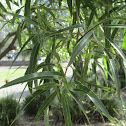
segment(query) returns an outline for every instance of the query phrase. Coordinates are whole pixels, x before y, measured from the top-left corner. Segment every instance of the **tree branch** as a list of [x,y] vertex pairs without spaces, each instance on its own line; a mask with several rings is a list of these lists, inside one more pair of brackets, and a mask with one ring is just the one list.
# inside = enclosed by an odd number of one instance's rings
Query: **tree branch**
[[3,40],[0,44],[0,50],[1,50],[9,39],[11,37],[15,35],[16,35],[17,32],[11,32],[13,33],[8,33],[8,34]]
[[16,48],[15,47],[14,45],[16,41],[17,37],[17,36],[16,34],[12,41],[10,45],[0,54],[0,60],[10,51]]

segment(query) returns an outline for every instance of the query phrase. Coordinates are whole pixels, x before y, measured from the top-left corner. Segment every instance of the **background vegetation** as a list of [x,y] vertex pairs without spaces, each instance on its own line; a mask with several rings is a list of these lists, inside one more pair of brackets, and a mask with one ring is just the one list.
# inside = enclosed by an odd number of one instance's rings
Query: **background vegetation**
[[[66,126],[71,126],[71,124],[70,100],[74,100],[85,116],[90,125],[90,121],[83,105],[83,104],[88,98],[93,102],[101,114],[107,117],[111,122],[116,123],[117,119],[113,117],[109,113],[100,99],[111,98],[116,98],[122,105],[122,110],[126,109],[120,96],[121,88],[124,88],[126,83],[125,81],[126,57],[125,53],[126,45],[125,23],[126,21],[125,15],[126,9],[125,0],[95,0],[97,1],[89,0],[45,0],[41,1],[37,0],[22,0],[18,1],[10,0],[6,0],[6,4],[0,3],[0,12],[1,20],[3,23],[2,29],[10,26],[14,28],[11,32],[7,34],[0,44],[1,53],[0,54],[0,60],[11,50],[16,49],[18,44],[19,50],[15,59],[23,52],[26,54],[30,54],[30,58],[29,65],[25,74],[23,77],[16,79],[2,86],[1,88],[5,88],[17,84],[26,82],[30,92],[33,96],[31,100],[46,91],[47,98],[40,107],[35,118],[35,123],[44,112],[45,125],[49,126],[49,104],[56,98],[58,99],[63,109],[63,113]],[[70,66],[73,70],[73,74],[70,80],[67,79],[66,72]],[[45,56],[46,58],[39,66],[37,63],[38,58]],[[68,64],[65,71],[61,65],[61,61],[67,61]],[[13,5],[17,6],[18,10],[13,11],[12,7]],[[4,47],[7,42],[9,47]],[[12,41],[8,42],[8,41],[12,36]],[[37,90],[33,93],[33,89]],[[99,62],[100,59],[103,62]]]

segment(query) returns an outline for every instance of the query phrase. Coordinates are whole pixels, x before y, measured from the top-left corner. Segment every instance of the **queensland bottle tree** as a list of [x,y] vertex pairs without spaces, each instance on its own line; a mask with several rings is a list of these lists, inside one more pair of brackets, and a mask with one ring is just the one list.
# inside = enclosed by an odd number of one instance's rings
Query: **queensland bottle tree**
[[[122,102],[120,95],[120,89],[121,85],[118,72],[122,67],[124,74],[125,72],[125,63],[126,59],[125,52],[126,45],[125,36],[125,6],[125,2],[121,0],[119,1],[105,0],[107,1],[99,0],[94,1],[90,0],[58,0],[50,1],[46,0],[42,1],[36,0],[29,0],[23,1],[21,0],[17,2],[13,0],[6,0],[6,2],[0,2],[0,12],[1,20],[6,23],[0,28],[3,28],[10,24],[16,27],[16,30],[9,33],[7,35],[0,44],[0,48],[4,47],[10,37],[13,37],[12,41],[7,48],[6,47],[0,55],[0,59],[13,48],[16,42],[19,45],[20,49],[14,61],[15,61],[22,51],[23,51],[27,48],[30,49],[30,58],[29,65],[24,76],[16,79],[6,84],[0,88],[4,88],[22,83],[28,86],[30,92],[33,98],[45,92],[47,93],[47,97],[44,103],[41,105],[35,118],[35,123],[44,112],[45,125],[49,126],[49,115],[48,111],[50,103],[57,97],[62,105],[63,109],[64,118],[66,126],[71,126],[70,101],[71,99],[75,101],[78,105],[81,110],[84,114],[89,124],[90,124],[90,121],[82,103],[84,102],[85,97],[90,99],[95,105],[99,109],[100,113],[107,117],[111,122],[116,123],[116,119],[111,116],[103,104],[100,100],[105,97],[109,98],[109,94],[117,96],[121,104]],[[73,73],[69,80],[66,74],[70,66],[73,70]],[[67,66],[65,72],[61,63],[63,57],[67,62]],[[38,58],[43,56],[47,58],[43,62],[38,65],[37,62]],[[97,72],[98,67],[102,77],[102,83]],[[17,7],[17,11],[13,11],[12,5]],[[26,36],[27,41],[22,36]],[[103,61],[99,63],[99,59]],[[125,73],[123,78],[125,79]],[[68,58],[65,59],[64,56]],[[26,108],[24,107],[22,111]],[[35,92],[32,90],[35,89]]]

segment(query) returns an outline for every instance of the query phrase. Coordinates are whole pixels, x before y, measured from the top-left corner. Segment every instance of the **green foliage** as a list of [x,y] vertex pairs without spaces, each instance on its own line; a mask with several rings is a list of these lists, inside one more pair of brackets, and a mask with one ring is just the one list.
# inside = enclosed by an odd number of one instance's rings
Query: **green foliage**
[[[45,113],[45,120],[48,120],[48,116],[47,111],[49,106],[53,101],[57,97],[63,109],[64,120],[66,125],[71,126],[71,119],[74,120],[73,116],[74,114],[77,119],[76,113],[82,114],[82,111],[87,121],[90,125],[89,117],[83,105],[83,99],[90,99],[94,103],[98,110],[112,122],[115,123],[116,121],[109,112],[104,105],[100,99],[103,99],[104,97],[108,98],[110,94],[114,95],[118,95],[119,102],[121,103],[120,93],[120,89],[121,85],[119,69],[121,69],[121,65],[117,59],[117,57],[121,59],[124,64],[126,60],[126,56],[122,48],[122,46],[124,50],[125,41],[124,30],[121,29],[125,27],[125,2],[116,0],[114,1],[106,1],[98,0],[94,1],[90,0],[66,0],[58,0],[48,2],[47,0],[43,3],[42,1],[34,1],[28,0],[24,1],[20,0],[20,2],[11,1],[11,3],[19,7],[15,12],[11,11],[10,1],[6,0],[7,6],[4,6],[0,1],[0,7],[1,19],[5,21],[6,25],[4,24],[2,28],[7,26],[9,27],[13,25],[16,29],[14,36],[14,38],[10,44],[11,48],[15,43],[17,38],[20,46],[20,50],[18,53],[18,55],[22,53],[26,49],[30,50],[30,58],[29,65],[26,72],[24,76],[14,80],[4,85],[0,89],[15,85],[21,83],[27,82],[26,87],[27,85],[32,96],[34,94],[32,91],[33,89],[39,92],[48,90],[49,92],[45,100],[38,110],[37,114],[35,118],[35,123],[41,115],[41,114]],[[80,107],[72,115],[71,108],[72,108],[69,103],[69,100],[73,101]],[[38,65],[37,60],[41,57],[46,57],[42,63]],[[62,60],[66,60],[68,64],[65,69],[61,64]],[[4,45],[11,36],[7,36],[0,44]],[[66,77],[70,67],[72,68],[71,76]],[[100,73],[103,75],[98,75],[98,68],[100,68]],[[11,15],[12,19],[6,18]],[[125,65],[123,68],[125,72]],[[125,81],[125,74],[123,78]],[[48,125],[48,122],[44,123]]]
[[20,110],[20,106],[16,100],[11,96],[8,96],[4,98],[0,98],[0,125],[3,126],[10,126],[10,125],[15,118],[17,114]]

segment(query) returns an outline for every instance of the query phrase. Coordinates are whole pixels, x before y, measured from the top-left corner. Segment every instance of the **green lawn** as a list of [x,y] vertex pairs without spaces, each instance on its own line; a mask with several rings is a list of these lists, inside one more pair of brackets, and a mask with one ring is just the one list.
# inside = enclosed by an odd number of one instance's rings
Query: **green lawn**
[[9,81],[17,78],[23,76],[26,70],[24,69],[17,69],[16,71],[14,70],[4,70],[0,71],[0,82],[5,82],[7,79]]

